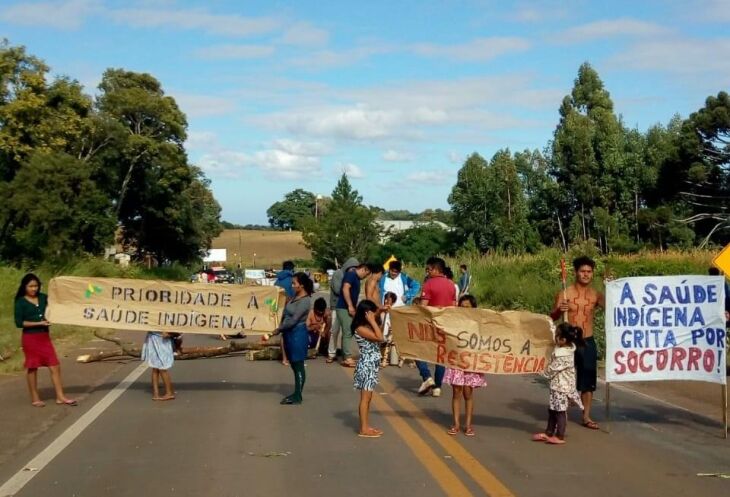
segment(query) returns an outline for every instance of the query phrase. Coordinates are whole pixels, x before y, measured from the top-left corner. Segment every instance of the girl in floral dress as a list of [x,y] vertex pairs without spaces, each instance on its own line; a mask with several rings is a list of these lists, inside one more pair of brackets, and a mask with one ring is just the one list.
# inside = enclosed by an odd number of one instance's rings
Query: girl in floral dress
[[550,363],[542,374],[550,380],[549,389],[549,407],[546,431],[534,434],[531,440],[551,444],[560,445],[565,443],[564,439],[567,422],[567,410],[571,402],[583,409],[580,393],[576,390],[576,370],[574,360],[575,351],[577,346],[584,346],[581,328],[562,322],[557,328],[555,335],[555,344]]
[[[466,436],[474,436],[475,433],[472,426],[473,412],[473,394],[474,388],[482,387],[487,385],[484,375],[479,373],[463,371],[456,369],[447,368],[442,382],[452,386],[452,406],[453,424],[447,432],[450,435],[455,435],[459,433],[460,429],[460,416],[461,398],[463,397],[465,405],[465,421],[464,432]],[[458,301],[459,307],[472,308],[476,308],[477,304],[476,299],[471,295],[464,295]]]
[[358,304],[351,328],[360,350],[360,354],[354,372],[354,388],[360,390],[359,413],[360,427],[358,436],[368,438],[376,438],[381,436],[383,432],[369,425],[369,409],[373,392],[378,382],[378,373],[381,359],[380,346],[384,339],[382,330],[377,319],[378,306],[370,300],[363,300]]

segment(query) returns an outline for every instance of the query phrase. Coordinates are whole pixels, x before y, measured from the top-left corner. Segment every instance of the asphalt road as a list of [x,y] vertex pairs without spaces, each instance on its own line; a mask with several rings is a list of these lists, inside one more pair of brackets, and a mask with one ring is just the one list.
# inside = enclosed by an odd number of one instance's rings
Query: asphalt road
[[[544,427],[547,393],[545,384],[534,377],[489,377],[489,386],[476,392],[475,438],[451,437],[445,431],[450,423],[450,389],[445,387],[441,398],[419,397],[413,393],[420,380],[415,369],[389,367],[383,371],[381,387],[375,397],[372,423],[386,432],[381,439],[357,438],[357,393],[351,388],[351,371],[320,359],[307,361],[307,382],[302,406],[281,406],[278,401],[292,390],[292,371],[276,362],[250,362],[238,357],[177,362],[171,371],[178,397],[172,402],[152,402],[148,369],[95,417],[96,405],[141,363],[128,363],[85,399],[82,405],[11,460],[0,466],[0,482],[31,475],[31,479],[15,494],[19,497],[60,496],[220,496],[420,496],[605,496],[718,496],[730,493],[730,480],[696,475],[700,473],[730,473],[730,441],[720,438],[720,423],[647,398],[618,390],[612,391],[612,423],[604,422],[601,391],[595,418],[612,432],[587,430],[576,423],[580,414],[573,411],[566,446],[550,446],[530,441],[530,435]],[[59,440],[64,431],[86,416],[89,423],[53,458],[40,468],[27,463]]]

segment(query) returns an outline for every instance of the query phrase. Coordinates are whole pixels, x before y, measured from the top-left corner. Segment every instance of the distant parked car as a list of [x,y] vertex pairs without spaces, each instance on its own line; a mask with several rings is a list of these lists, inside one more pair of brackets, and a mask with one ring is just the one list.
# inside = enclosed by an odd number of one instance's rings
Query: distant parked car
[[215,278],[213,282],[216,283],[226,283],[231,284],[235,283],[235,275],[226,269],[224,268],[212,268]]

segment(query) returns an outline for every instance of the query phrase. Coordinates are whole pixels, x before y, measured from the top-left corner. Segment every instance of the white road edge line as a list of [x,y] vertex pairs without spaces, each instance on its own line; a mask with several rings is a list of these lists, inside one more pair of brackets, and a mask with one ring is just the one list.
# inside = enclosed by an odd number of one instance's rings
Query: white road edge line
[[[0,497],[11,497],[16,494],[34,477],[71,443],[145,372],[148,367],[146,363],[142,363],[67,429],[57,438],[0,487]],[[24,468],[34,468],[28,471]]]

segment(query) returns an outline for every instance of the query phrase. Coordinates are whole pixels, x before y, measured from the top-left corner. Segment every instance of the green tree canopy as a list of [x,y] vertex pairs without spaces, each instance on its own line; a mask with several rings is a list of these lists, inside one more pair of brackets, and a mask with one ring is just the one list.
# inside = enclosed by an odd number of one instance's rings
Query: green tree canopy
[[332,193],[332,198],[324,214],[317,219],[310,218],[303,228],[303,236],[306,246],[311,250],[316,261],[323,267],[333,267],[344,262],[348,257],[357,257],[363,260],[378,242],[379,232],[374,220],[376,215],[374,211],[364,206],[362,202],[362,198],[357,191],[353,189],[344,172]]

